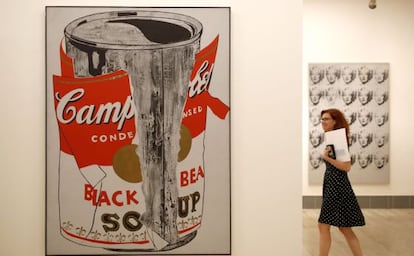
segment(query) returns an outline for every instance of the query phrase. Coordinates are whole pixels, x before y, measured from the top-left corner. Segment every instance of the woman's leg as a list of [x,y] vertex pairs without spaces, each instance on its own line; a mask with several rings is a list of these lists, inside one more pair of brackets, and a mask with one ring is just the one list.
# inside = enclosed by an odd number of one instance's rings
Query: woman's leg
[[357,237],[353,231],[351,227],[341,227],[339,229],[345,237],[350,248],[354,256],[363,256],[359,241]]
[[319,248],[320,256],[328,256],[330,248],[331,242],[330,225],[328,224],[320,223],[319,221],[318,225],[320,237]]

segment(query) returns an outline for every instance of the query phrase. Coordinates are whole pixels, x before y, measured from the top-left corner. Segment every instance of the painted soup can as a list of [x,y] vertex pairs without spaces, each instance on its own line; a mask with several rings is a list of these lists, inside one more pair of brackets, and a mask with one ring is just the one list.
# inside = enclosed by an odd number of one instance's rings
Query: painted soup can
[[[190,77],[192,73],[196,55],[199,51],[202,24],[192,17],[180,14],[154,11],[116,11],[95,14],[79,18],[68,24],[65,29],[65,43],[66,51],[63,55],[62,70],[67,66],[72,67],[73,79],[54,77],[55,108],[59,125],[61,149],[59,177],[59,199],[61,232],[64,237],[79,244],[113,250],[152,251],[168,250],[182,246],[194,238],[201,221],[201,210],[189,217],[189,212],[195,211],[196,204],[202,204],[201,194],[190,191],[188,184],[182,185],[183,175],[178,165],[196,166],[200,164],[187,163],[192,141],[191,134],[183,124],[183,114],[188,95]],[[189,168],[187,175],[193,177],[204,176],[202,170]],[[198,190],[203,190],[204,182]],[[192,216],[192,225],[189,221]]]

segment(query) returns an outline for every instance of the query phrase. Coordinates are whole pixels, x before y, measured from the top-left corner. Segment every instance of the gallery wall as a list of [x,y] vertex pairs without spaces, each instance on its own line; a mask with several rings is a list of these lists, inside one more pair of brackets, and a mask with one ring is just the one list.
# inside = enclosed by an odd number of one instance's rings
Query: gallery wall
[[231,164],[232,254],[240,256],[247,255],[301,255],[301,146],[302,100],[301,96],[302,52],[302,1],[262,0],[253,2],[245,1],[115,1],[100,0],[78,1],[50,1],[42,0],[28,1],[19,0],[3,2],[0,20],[3,30],[0,34],[1,115],[2,119],[0,133],[2,164],[0,187],[2,201],[0,217],[1,235],[0,255],[44,256],[45,233],[45,138],[45,5],[170,6],[231,6],[231,147]]
[[[414,140],[411,134],[414,128],[414,123],[411,117],[414,104],[412,97],[414,93],[414,79],[412,72],[414,65],[414,31],[411,26],[414,22],[414,2],[409,0],[377,1],[377,9],[368,8],[368,1],[354,0],[343,1],[337,0],[332,1],[320,0],[303,0],[303,97],[305,103],[309,99],[308,92],[308,63],[390,63],[389,97],[390,111],[389,115],[390,129],[390,180],[389,184],[373,185],[354,185],[355,192],[359,195],[414,195],[414,175],[412,171],[414,147]],[[308,124],[303,122],[303,195],[321,195],[321,185],[308,185],[308,161],[307,157],[308,139]],[[307,120],[307,104],[303,104],[303,112],[304,120]]]

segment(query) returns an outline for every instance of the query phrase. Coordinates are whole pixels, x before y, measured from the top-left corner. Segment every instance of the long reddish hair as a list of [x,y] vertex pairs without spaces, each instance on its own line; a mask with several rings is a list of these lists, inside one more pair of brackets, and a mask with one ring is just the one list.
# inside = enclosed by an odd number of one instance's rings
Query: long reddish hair
[[348,145],[349,147],[349,137],[350,129],[349,124],[344,115],[340,110],[333,108],[329,109],[323,110],[321,112],[321,116],[326,113],[329,114],[332,119],[335,120],[334,130],[338,129],[345,128],[346,136]]

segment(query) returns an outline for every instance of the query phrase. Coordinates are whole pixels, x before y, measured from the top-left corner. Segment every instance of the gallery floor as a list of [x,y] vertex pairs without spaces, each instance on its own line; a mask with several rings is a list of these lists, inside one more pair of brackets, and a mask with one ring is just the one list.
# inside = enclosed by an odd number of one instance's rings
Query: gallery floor
[[[360,241],[364,256],[414,256],[414,209],[362,209],[366,220],[366,226],[362,227],[354,228],[354,231],[357,235]],[[318,232],[317,220],[319,215],[319,209],[303,209],[303,256],[318,256],[319,233]],[[330,256],[343,256],[352,255],[343,236],[338,229],[331,227],[332,242]]]

